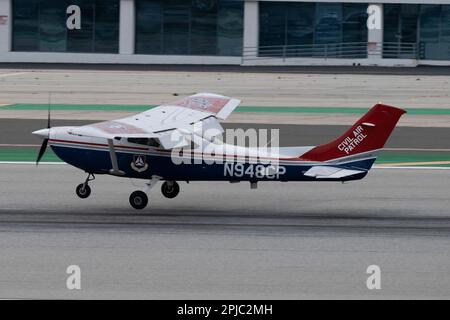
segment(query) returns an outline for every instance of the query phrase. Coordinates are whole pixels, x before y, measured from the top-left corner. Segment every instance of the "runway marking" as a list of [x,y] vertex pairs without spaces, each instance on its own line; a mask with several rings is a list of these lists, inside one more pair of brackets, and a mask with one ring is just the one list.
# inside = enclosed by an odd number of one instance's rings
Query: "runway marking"
[[449,165],[450,163],[450,161],[424,161],[422,162],[406,162],[394,163],[378,164],[378,166],[387,166],[394,167],[409,166],[409,165],[413,166],[417,166],[438,165]]
[[[18,164],[31,165],[35,165],[37,164],[33,161],[0,161],[0,164]],[[58,162],[54,161],[56,162],[39,162],[39,165],[68,165],[67,163],[63,162]]]
[[0,144],[0,147],[38,147],[41,145],[37,144]]
[[415,151],[434,152],[450,152],[450,149],[446,149],[438,148],[435,149],[431,148],[383,148],[383,150],[388,151]]
[[16,72],[16,73],[0,74],[0,78],[4,78],[7,77],[20,75],[27,74],[27,72]]
[[437,167],[427,166],[388,166],[390,165],[382,166],[378,165],[371,168],[374,169],[396,169],[419,170],[450,170],[450,167],[443,167],[435,166]]

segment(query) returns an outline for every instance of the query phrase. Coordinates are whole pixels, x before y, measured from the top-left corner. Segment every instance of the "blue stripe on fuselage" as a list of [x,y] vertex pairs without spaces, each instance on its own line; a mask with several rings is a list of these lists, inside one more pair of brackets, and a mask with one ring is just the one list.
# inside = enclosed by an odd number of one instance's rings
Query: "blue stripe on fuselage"
[[[293,161],[285,162],[280,162],[279,167],[268,176],[264,175],[259,175],[255,172],[263,166],[265,169],[272,164],[244,163],[243,170],[237,163],[231,162],[208,164],[174,164],[170,156],[150,154],[144,152],[128,153],[115,151],[117,158],[119,169],[125,173],[125,177],[144,179],[149,179],[154,175],[159,176],[166,180],[195,181],[272,181],[276,180],[283,181],[317,181],[316,178],[304,176],[304,173],[313,166],[305,163],[297,164]],[[109,151],[105,150],[70,147],[55,145],[51,145],[52,149],[58,157],[69,164],[87,172],[97,174],[107,174],[112,167]],[[334,164],[331,166],[349,169],[368,170],[376,159],[367,159],[339,165]],[[142,172],[137,172],[131,167],[137,155],[144,155],[149,168]],[[338,181],[358,180],[363,178],[368,173],[366,172],[360,174],[344,178]],[[327,181],[327,179],[320,179],[320,181]],[[337,181],[335,178],[331,181]]]

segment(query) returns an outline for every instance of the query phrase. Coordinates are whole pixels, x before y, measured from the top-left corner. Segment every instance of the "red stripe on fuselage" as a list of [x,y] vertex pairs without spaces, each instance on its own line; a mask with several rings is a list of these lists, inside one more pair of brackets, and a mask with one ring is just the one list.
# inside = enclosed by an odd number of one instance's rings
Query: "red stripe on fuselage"
[[[77,141],[70,140],[50,139],[49,142],[54,142],[67,143],[83,145],[99,146],[104,147],[108,147],[108,145],[107,144],[93,143]],[[145,151],[149,150],[148,148],[136,147],[119,145],[115,145],[114,147],[121,148],[136,150],[140,150]]]
[[[272,159],[276,159],[284,161],[303,162],[315,162],[317,161],[303,160],[299,161],[299,158],[294,157],[288,158],[278,158],[262,157],[248,156],[225,154],[216,154],[215,156],[235,157],[242,158],[247,158]],[[108,147],[108,145],[106,144],[95,143],[76,141],[70,140],[50,139],[49,142],[56,142],[74,144],[84,145],[89,146]],[[145,151],[149,151],[149,148],[135,147],[118,145],[114,145],[115,148],[121,148],[134,150]],[[168,153],[172,150],[155,149],[154,151],[164,153]],[[201,156],[205,154],[191,151],[191,155]]]

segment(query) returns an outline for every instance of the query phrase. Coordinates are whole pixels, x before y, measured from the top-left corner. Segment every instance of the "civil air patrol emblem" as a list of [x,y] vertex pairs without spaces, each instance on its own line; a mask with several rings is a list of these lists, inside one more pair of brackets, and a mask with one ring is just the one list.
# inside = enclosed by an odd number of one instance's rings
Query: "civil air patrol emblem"
[[131,168],[137,172],[143,172],[147,170],[148,168],[148,164],[146,161],[146,156],[144,155],[134,155],[133,158],[133,162],[131,162]]

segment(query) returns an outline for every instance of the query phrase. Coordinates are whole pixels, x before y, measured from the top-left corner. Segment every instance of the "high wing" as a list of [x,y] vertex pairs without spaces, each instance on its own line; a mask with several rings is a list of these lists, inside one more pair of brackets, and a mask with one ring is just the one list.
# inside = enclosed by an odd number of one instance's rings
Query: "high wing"
[[174,139],[174,135],[180,137],[184,134],[195,134],[203,135],[207,129],[216,129],[217,134],[223,133],[223,129],[218,120],[225,120],[240,103],[240,100],[220,95],[208,93],[199,93],[170,103],[159,106],[139,114],[116,120],[103,122],[79,127],[74,129],[69,133],[81,136],[88,136],[98,138],[105,138],[109,140],[124,138],[153,138],[158,140],[164,149],[170,149],[188,144],[187,140],[179,139]]

